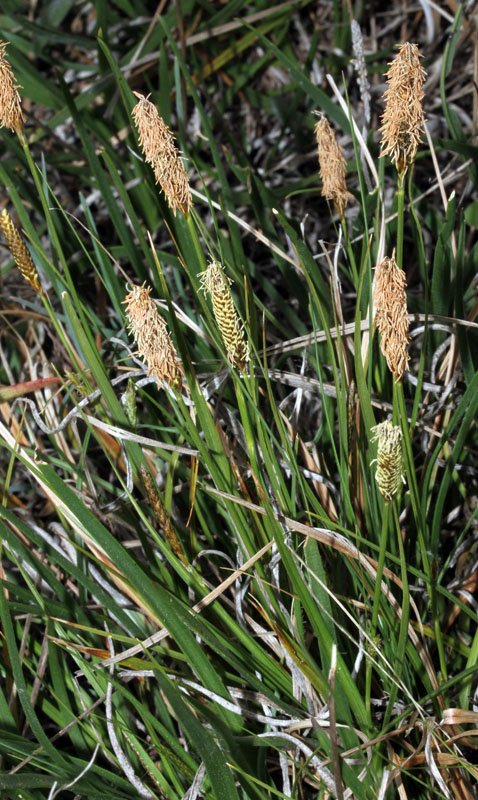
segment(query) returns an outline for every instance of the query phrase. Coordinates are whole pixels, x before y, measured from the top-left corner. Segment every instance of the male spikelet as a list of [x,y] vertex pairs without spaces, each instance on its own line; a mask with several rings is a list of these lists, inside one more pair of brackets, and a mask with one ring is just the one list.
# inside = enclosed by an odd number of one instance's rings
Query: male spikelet
[[135,92],[138,102],[132,111],[132,116],[138,131],[140,145],[142,149],[146,160],[151,166],[155,176],[156,182],[160,184],[169,205],[175,214],[178,209],[188,217],[192,206],[192,200],[188,178],[178,150],[175,145],[173,134],[159,114],[154,104],[142,95]]
[[134,286],[123,301],[126,306],[126,313],[129,323],[129,330],[137,345],[139,356],[144,360],[148,367],[148,374],[154,376],[160,381],[165,381],[170,385],[176,387],[180,385],[182,372],[175,348],[164,321],[150,295],[152,289],[144,286]]
[[227,351],[227,356],[230,363],[242,370],[249,359],[249,348],[244,336],[243,327],[235,309],[230,287],[231,280],[225,275],[223,266],[218,262],[213,260],[209,264],[207,270],[199,275],[201,286],[205,293],[210,295],[216,321]]
[[8,43],[0,41],[0,126],[7,127],[18,134],[22,134],[24,118],[21,108],[21,102],[20,97],[11,66],[5,56],[5,51]]
[[377,442],[377,466],[375,478],[380,492],[386,502],[390,502],[395,494],[399,491],[402,481],[403,462],[402,447],[402,434],[400,428],[388,420],[377,425],[371,429],[373,442]]
[[38,273],[32,258],[18,230],[14,224],[7,210],[4,208],[0,215],[0,225],[8,247],[17,267],[26,281],[38,292],[42,294],[42,289]]
[[406,277],[404,271],[397,266],[394,255],[392,257],[383,259],[376,269],[374,292],[375,321],[380,334],[380,340],[381,350],[396,381],[400,381],[408,365],[409,320],[407,311],[406,284]]
[[351,196],[347,190],[346,179],[346,162],[341,148],[337,141],[329,121],[321,114],[314,129],[318,150],[318,155],[322,188],[321,194],[328,200],[333,202],[340,219],[343,219],[345,208]]
[[382,136],[381,156],[390,155],[392,161],[396,166],[398,172],[403,175],[414,160],[421,138],[424,122],[422,102],[424,96],[423,87],[426,75],[420,63],[421,55],[417,44],[404,43],[400,46],[397,54],[393,61],[389,63],[390,68],[387,74],[388,87],[384,94],[385,108],[382,118],[382,125],[380,129]]

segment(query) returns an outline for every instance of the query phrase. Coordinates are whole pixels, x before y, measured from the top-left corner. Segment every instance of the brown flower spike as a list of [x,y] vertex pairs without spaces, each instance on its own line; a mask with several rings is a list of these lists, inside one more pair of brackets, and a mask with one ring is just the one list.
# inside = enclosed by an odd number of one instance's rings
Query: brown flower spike
[[372,428],[372,441],[377,443],[377,458],[376,481],[380,492],[386,502],[390,502],[395,494],[399,491],[402,481],[403,464],[402,445],[402,434],[400,428],[389,421],[385,421]]
[[37,292],[42,293],[42,288],[37,270],[32,258],[18,230],[14,224],[7,210],[4,208],[0,215],[0,225],[8,247],[17,267],[24,278]]
[[166,511],[156,485],[154,483],[150,474],[142,464],[140,469],[143,482],[148,498],[151,507],[157,519],[163,530],[164,534],[172,549],[182,562],[188,564],[183,548],[169,516]]
[[188,216],[192,207],[192,200],[188,177],[178,150],[175,144],[173,134],[159,114],[154,104],[142,95],[135,92],[138,102],[132,111],[132,116],[138,131],[140,145],[143,151],[146,162],[151,165],[157,182],[165,194],[168,204],[175,214],[178,209]]
[[337,141],[333,129],[325,116],[321,115],[314,129],[318,150],[318,155],[322,188],[321,194],[328,200],[333,202],[340,219],[343,219],[345,208],[351,196],[347,190],[346,179],[346,162],[341,148]]
[[146,363],[148,367],[148,374],[154,376],[160,381],[165,381],[170,385],[176,387],[181,383],[182,372],[174,345],[167,329],[166,323],[160,314],[155,303],[150,297],[151,289],[144,286],[135,286],[128,294],[123,302],[126,306],[126,313],[129,323],[129,330],[137,345],[139,355]]
[[230,288],[231,280],[225,276],[223,267],[218,261],[212,261],[208,266],[207,270],[199,275],[201,282],[201,287],[211,298],[215,318],[227,351],[227,356],[230,363],[242,370],[249,359],[249,349],[244,337],[244,330],[235,308]]
[[21,102],[20,97],[11,66],[5,56],[5,51],[8,43],[0,41],[0,126],[9,128],[18,134],[22,132],[23,126],[24,118],[21,108]]
[[396,381],[400,381],[408,365],[409,320],[407,308],[406,287],[406,277],[404,271],[398,267],[393,253],[392,257],[383,259],[376,269],[374,292],[375,320],[381,339],[381,350]]
[[424,96],[423,85],[427,76],[420,63],[421,55],[417,44],[404,43],[400,46],[397,54],[393,61],[389,63],[390,68],[387,74],[388,87],[384,94],[385,108],[382,118],[382,125],[380,129],[382,136],[381,156],[390,155],[392,161],[396,166],[398,172],[403,175],[409,165],[413,163],[421,138],[424,122],[422,102]]

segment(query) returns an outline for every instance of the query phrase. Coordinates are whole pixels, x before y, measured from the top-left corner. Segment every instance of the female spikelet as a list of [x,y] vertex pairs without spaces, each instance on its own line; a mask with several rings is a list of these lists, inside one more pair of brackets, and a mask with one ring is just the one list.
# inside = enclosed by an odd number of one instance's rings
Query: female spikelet
[[227,351],[227,356],[230,363],[242,370],[249,358],[249,349],[245,340],[243,328],[235,308],[230,288],[231,280],[225,276],[223,267],[218,261],[212,261],[205,272],[200,273],[201,287],[211,298],[215,318]]
[[0,225],[8,248],[14,260],[17,267],[26,281],[38,292],[41,293],[42,289],[37,269],[20,233],[14,224],[7,209],[3,209],[0,215]]
[[380,492],[386,502],[390,502],[395,494],[399,491],[402,481],[403,458],[402,451],[402,434],[400,428],[389,421],[385,421],[372,428],[372,441],[377,443],[377,458],[376,481]]

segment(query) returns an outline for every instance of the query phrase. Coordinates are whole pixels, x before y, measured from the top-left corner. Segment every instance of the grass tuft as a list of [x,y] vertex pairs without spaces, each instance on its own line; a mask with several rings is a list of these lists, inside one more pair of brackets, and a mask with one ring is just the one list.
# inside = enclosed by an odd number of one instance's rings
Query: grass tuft
[[465,4],[449,7],[311,2],[162,3],[153,15],[146,2],[5,3],[0,18],[0,220],[7,246],[0,245],[0,798],[20,800],[155,798],[159,800],[471,799],[477,782],[476,754],[478,642],[476,604],[478,401],[476,94],[472,80],[476,37]]

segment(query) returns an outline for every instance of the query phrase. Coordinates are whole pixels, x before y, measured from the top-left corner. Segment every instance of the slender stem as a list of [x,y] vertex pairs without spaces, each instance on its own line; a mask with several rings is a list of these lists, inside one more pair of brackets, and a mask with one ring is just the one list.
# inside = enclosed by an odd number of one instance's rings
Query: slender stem
[[356,291],[358,291],[359,281],[359,274],[357,268],[355,257],[352,246],[348,229],[344,217],[341,221],[342,230],[345,244],[345,248],[347,252],[350,265],[355,288]]
[[420,502],[420,494],[416,474],[407,412],[402,383],[394,383],[393,390],[394,395],[393,400],[394,414],[397,418],[396,423],[401,425],[404,456],[404,464],[405,472],[410,492],[410,498],[417,531],[423,567],[423,569],[429,578],[431,574],[430,567],[429,557],[426,546],[425,533],[425,522],[422,509]]
[[437,580],[437,572],[438,570],[435,557],[432,561],[432,575],[430,585],[430,598],[431,614],[433,622],[433,628],[435,635],[435,641],[438,653],[441,676],[442,681],[447,681],[447,662],[444,644],[442,636],[442,628],[438,605]]
[[[390,503],[385,503],[383,509],[382,524],[380,538],[380,545],[376,576],[371,621],[369,632],[371,641],[374,642],[377,629],[380,601],[382,597],[381,585],[386,554],[387,543],[389,522],[389,513]],[[366,688],[365,707],[368,712],[370,727],[372,723],[371,696],[372,662],[369,658],[366,663]]]
[[404,173],[398,173],[397,186],[397,232],[396,255],[396,262],[399,267],[403,269],[403,250],[404,228],[404,209],[405,193],[404,189],[405,183],[405,177]]
[[[39,173],[31,154],[28,143],[23,133],[19,137],[29,169],[42,205],[49,234],[54,246],[53,251],[58,253],[64,270],[64,276],[75,296],[77,296],[73,286],[69,280],[69,274],[66,263],[60,243],[58,235],[51,221],[48,203]],[[70,357],[78,369],[82,370],[83,366],[79,360],[77,354],[71,345],[66,335],[49,298],[45,293],[41,293],[41,299],[54,328]]]
[[399,634],[394,673],[394,681],[391,685],[390,695],[386,711],[384,717],[383,728],[384,730],[387,726],[393,711],[399,685],[402,679],[403,668],[405,661],[405,655],[408,633],[410,598],[408,582],[407,565],[397,508],[394,505],[394,526],[397,536],[400,563],[402,587],[402,602]]
[[24,137],[22,142],[24,154],[32,176],[43,210],[48,229],[48,232],[54,246],[54,250],[58,255],[61,263],[64,270],[65,278],[69,278],[68,266],[62,249],[58,234],[52,221],[48,202],[40,176],[39,172],[33,160],[27,140]]
[[[446,680],[446,659],[439,616],[437,606],[436,580],[435,571],[430,561],[426,545],[426,523],[420,501],[420,494],[415,469],[410,431],[403,389],[403,384],[394,384],[393,413],[394,422],[401,425],[405,455],[405,469],[410,490],[411,502],[417,530],[418,542],[424,571],[428,577],[433,625],[442,677]],[[402,565],[402,579],[404,588],[402,617],[400,631],[398,652],[399,656],[398,667],[401,673],[406,642],[408,619],[408,612],[409,600],[404,550],[397,516],[397,524],[400,560]],[[404,211],[405,191],[405,173],[398,173],[397,182],[397,226],[396,259],[397,265],[403,270]],[[384,728],[392,712],[397,688],[394,684],[385,716]]]
[[[417,530],[423,568],[427,575],[431,580],[430,564],[426,546],[425,531],[425,523],[420,502],[420,494],[416,476],[411,437],[411,433],[408,423],[408,418],[402,382],[393,384],[393,419],[395,424],[401,424],[403,438],[405,470],[410,491],[411,502]],[[405,173],[398,173],[397,182],[397,225],[396,262],[399,267],[403,268],[404,209],[405,191]]]

